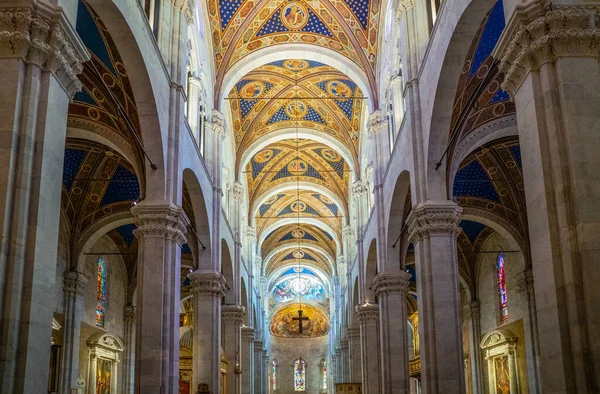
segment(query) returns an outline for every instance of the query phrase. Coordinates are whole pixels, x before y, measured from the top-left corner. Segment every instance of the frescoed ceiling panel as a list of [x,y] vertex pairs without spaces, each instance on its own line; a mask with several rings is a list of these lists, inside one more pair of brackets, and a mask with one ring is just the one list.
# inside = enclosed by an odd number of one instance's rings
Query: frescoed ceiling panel
[[[301,181],[313,183],[327,188],[343,202],[345,211],[347,206],[347,197],[350,179],[350,168],[340,154],[326,145],[307,139],[288,139],[271,144],[256,154],[245,167],[246,179],[249,189],[250,207],[254,207],[257,203],[256,199],[272,188],[284,183]],[[328,204],[332,204],[330,200],[324,197]],[[276,201],[269,201],[271,205]]]
[[361,117],[364,105],[364,97],[357,85],[346,76],[335,69],[317,62],[289,59],[284,61],[275,62],[259,67],[246,75],[233,87],[228,97],[233,119],[233,128],[238,152],[243,152],[258,138],[275,130],[299,127],[316,129],[334,137],[347,147],[355,159],[357,158]]
[[316,268],[327,275],[333,275],[330,264],[322,253],[311,249],[300,247],[292,247],[281,250],[272,257],[268,263],[265,270],[265,274],[269,276],[274,272],[283,267],[297,267],[299,264],[304,266]]
[[331,256],[337,256],[336,249],[336,243],[322,231],[317,227],[313,225],[302,223],[297,224],[287,224],[280,227],[273,231],[263,242],[261,246],[261,251],[263,259],[267,256],[268,252],[282,245],[297,245],[299,248],[303,245],[313,245],[324,249]]
[[375,64],[377,56],[377,33],[379,26],[380,0],[246,0],[207,0],[213,41],[213,47],[218,74],[217,85],[221,83],[219,79],[236,63],[249,54],[262,48],[275,45],[301,43],[316,45],[338,52],[363,69],[373,81]]

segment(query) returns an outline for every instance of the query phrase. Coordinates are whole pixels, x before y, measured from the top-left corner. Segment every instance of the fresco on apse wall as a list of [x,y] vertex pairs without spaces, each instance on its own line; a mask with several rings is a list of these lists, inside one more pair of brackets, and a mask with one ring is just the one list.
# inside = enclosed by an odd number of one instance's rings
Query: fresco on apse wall
[[96,394],[111,394],[111,368],[112,366],[111,361],[98,358],[97,361],[96,391]]
[[283,280],[274,287],[273,294],[273,298],[276,303],[280,303],[290,301],[300,298],[305,301],[310,301],[321,304],[326,304],[326,294],[323,285],[314,277],[306,275],[300,275],[298,276],[293,276]]
[[317,337],[327,335],[329,328],[329,321],[324,312],[317,308],[310,305],[302,304],[303,317],[306,317],[302,321],[302,333],[299,332],[298,311],[301,305],[295,302],[294,304],[284,307],[275,314],[271,319],[270,330],[271,335],[279,337],[294,338],[302,338]]
[[494,358],[494,363],[496,383],[496,394],[510,394],[510,381],[508,365],[508,358],[509,357],[505,356]]

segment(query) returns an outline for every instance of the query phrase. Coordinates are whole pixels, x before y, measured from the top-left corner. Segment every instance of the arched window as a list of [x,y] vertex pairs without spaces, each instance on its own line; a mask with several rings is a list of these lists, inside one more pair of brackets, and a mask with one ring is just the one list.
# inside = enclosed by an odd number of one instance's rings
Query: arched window
[[271,366],[271,385],[272,391],[273,393],[276,389],[277,391],[277,361],[275,360],[273,360]]
[[327,389],[327,364],[326,360],[323,360],[322,365],[322,389],[325,390]]
[[294,360],[294,391],[305,391],[305,384],[306,380],[305,371],[305,361],[301,359]]
[[506,287],[505,268],[505,264],[504,260],[503,253],[499,253],[497,259],[496,267],[498,288],[499,300],[500,313],[501,323],[504,323],[508,321],[508,308]]
[[100,258],[97,263],[97,296],[96,319],[96,326],[103,327],[105,322],[106,298],[106,281],[107,273],[106,264],[104,259]]

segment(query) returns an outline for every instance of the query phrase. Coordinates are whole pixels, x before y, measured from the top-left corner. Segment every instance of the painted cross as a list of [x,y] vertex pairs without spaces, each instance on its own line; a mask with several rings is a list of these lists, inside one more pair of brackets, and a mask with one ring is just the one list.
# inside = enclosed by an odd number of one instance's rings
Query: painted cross
[[303,317],[303,312],[300,308],[300,310],[298,310],[298,317],[294,317],[293,320],[297,320],[299,325],[299,334],[302,334],[303,330],[303,321],[305,320],[309,320],[309,318],[304,316]]

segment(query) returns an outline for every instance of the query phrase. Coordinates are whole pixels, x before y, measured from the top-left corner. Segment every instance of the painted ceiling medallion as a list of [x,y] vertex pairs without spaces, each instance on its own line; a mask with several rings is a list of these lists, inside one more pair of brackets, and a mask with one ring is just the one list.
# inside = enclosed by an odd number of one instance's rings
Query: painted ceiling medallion
[[291,232],[292,237],[299,239],[304,237],[305,236],[305,232],[303,230],[299,229],[296,229]]
[[288,170],[291,174],[296,175],[301,175],[305,173],[308,169],[308,165],[304,160],[300,159],[293,159],[288,165]]
[[327,160],[331,162],[337,162],[341,160],[343,158],[338,153],[331,149],[323,149],[321,153],[323,157]]
[[304,258],[305,255],[304,252],[300,251],[294,251],[293,253],[293,257],[297,259],[300,259]]
[[268,205],[272,204],[277,201],[279,196],[276,194],[267,199],[263,204],[264,205]]
[[308,21],[309,15],[307,7],[303,4],[299,2],[291,2],[283,7],[281,11],[280,18],[283,25],[287,27],[291,30],[298,30],[302,28],[306,25]]
[[248,100],[256,99],[256,98],[260,97],[265,90],[265,84],[260,81],[253,81],[244,85],[240,92],[241,98]]
[[286,106],[285,111],[288,116],[293,119],[302,118],[306,115],[308,111],[308,107],[307,106],[304,102],[300,101],[292,101]]
[[[274,154],[273,150],[269,149],[265,149],[257,153],[254,157],[254,161],[257,163],[263,163],[267,162],[273,158]],[[277,196],[272,196],[275,197]]]
[[294,201],[290,206],[291,210],[295,212],[302,212],[306,210],[306,205],[304,202],[300,201]]
[[341,81],[334,80],[328,82],[326,86],[327,92],[332,96],[336,98],[341,101],[344,101],[352,97],[352,91],[350,87]]
[[307,61],[303,60],[292,59],[288,59],[283,62],[283,67],[292,71],[297,72],[309,68],[310,64]]
[[320,195],[319,197],[320,201],[324,203],[325,204],[331,204],[334,202],[326,196],[324,195]]

